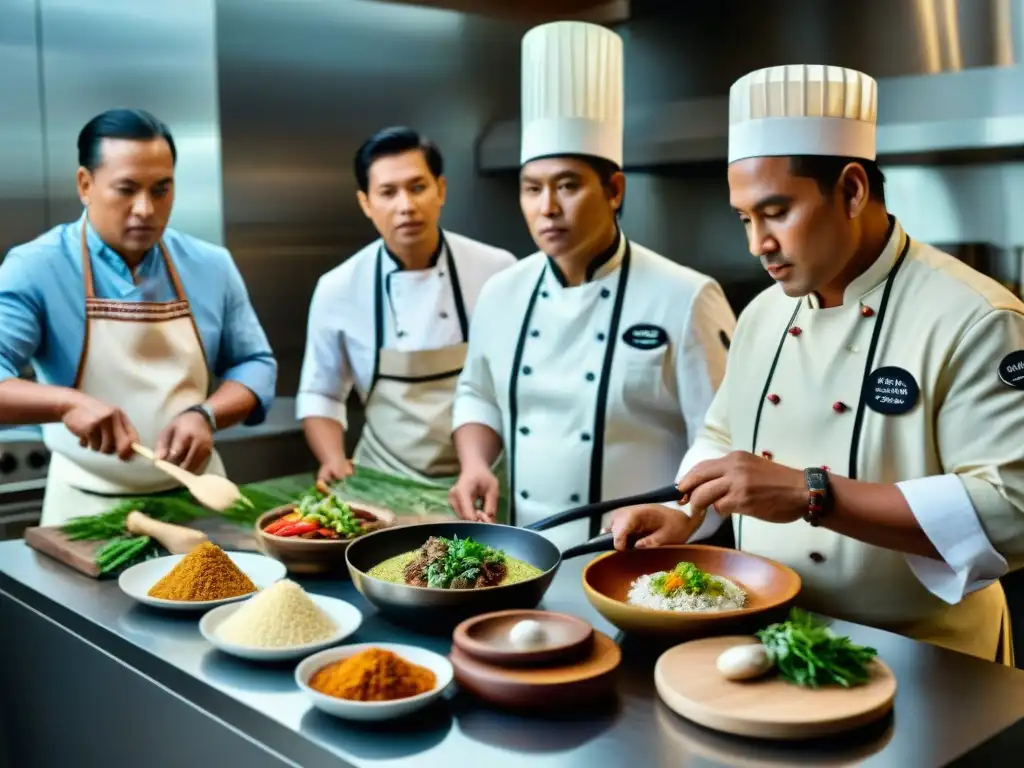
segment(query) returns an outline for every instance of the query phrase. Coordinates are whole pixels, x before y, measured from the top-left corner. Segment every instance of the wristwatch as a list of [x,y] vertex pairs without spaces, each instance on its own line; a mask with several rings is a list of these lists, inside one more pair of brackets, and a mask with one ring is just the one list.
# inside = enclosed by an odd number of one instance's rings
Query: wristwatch
[[182,413],[195,412],[201,413],[214,433],[217,429],[217,427],[215,415],[211,407],[203,402],[189,407]]
[[819,467],[811,467],[804,470],[805,479],[808,492],[808,507],[803,519],[814,528],[820,526],[822,518],[832,510],[832,495],[827,472]]

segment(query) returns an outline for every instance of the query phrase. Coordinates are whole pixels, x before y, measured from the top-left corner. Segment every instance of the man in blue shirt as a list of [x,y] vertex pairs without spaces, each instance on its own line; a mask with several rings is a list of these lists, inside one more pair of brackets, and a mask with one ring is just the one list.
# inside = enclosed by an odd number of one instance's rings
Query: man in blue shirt
[[[147,112],[114,109],[94,117],[79,133],[77,187],[85,212],[79,220],[56,227],[32,241],[11,250],[0,265],[0,424],[43,424],[44,441],[52,453],[42,524],[58,524],[69,517],[102,512],[115,504],[117,497],[167,491],[177,484],[142,458],[132,458],[134,442],[154,448],[158,456],[191,471],[223,474],[223,465],[213,448],[213,431],[238,423],[257,424],[264,419],[275,392],[277,365],[242,279],[227,250],[167,228],[174,200],[175,144],[167,127]],[[35,383],[17,377],[29,363],[35,371]]]

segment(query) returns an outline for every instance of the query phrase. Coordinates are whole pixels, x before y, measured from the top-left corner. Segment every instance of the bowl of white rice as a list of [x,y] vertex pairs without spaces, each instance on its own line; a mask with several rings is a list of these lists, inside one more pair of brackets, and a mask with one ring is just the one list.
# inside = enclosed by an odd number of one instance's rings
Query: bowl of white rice
[[779,563],[747,552],[705,545],[691,544],[610,552],[599,556],[585,567],[582,578],[584,591],[589,602],[607,620],[623,632],[667,637],[681,640],[744,629],[748,623],[752,626],[776,614],[783,615],[800,591],[801,579],[795,571]]

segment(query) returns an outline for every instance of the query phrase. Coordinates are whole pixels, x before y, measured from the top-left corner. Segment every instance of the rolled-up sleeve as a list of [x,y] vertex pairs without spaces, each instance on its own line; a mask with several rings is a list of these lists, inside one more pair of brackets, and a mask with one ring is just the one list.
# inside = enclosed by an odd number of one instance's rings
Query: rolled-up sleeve
[[38,266],[47,263],[42,259],[32,260],[12,251],[0,264],[0,381],[18,377],[34,356],[42,339],[43,302],[39,289],[42,281],[49,276]]
[[467,358],[457,383],[453,406],[452,432],[467,424],[482,424],[490,428],[499,435],[503,437],[503,420],[501,411],[498,405],[490,361],[488,355],[490,338],[488,308],[502,305],[495,297],[487,298],[492,291],[488,284],[482,292],[470,326]]
[[923,586],[950,605],[1024,564],[1024,390],[1004,382],[999,370],[1011,353],[1024,350],[1024,315],[1012,309],[998,309],[987,314],[965,334],[945,369],[939,393],[942,398],[936,422],[936,436],[945,474],[897,483],[921,528],[939,554],[942,560],[907,555],[907,562]]
[[339,422],[347,429],[347,410],[346,403],[355,382],[346,350],[344,329],[337,324],[343,319],[336,308],[345,306],[344,300],[321,278],[316,287],[310,305],[307,326],[307,337],[296,403],[296,415],[298,419],[315,418],[324,418]]
[[248,388],[257,398],[258,404],[244,421],[247,426],[259,424],[264,421],[275,397],[278,367],[264,330],[252,305],[243,278],[229,254],[226,259],[227,278],[225,304],[225,315],[220,349],[215,373],[225,381],[234,381]]

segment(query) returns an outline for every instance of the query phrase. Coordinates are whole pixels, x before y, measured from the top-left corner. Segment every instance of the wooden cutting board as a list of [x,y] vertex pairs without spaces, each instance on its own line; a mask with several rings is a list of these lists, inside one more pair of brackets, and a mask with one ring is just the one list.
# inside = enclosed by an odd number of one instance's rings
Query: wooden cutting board
[[735,645],[758,642],[755,638],[747,636],[726,636],[701,639],[681,644],[663,653],[654,667],[655,683],[659,695],[668,707],[678,714],[708,728],[745,737],[796,740],[835,734],[865,725],[886,715],[892,709],[897,687],[895,676],[885,664],[877,659],[871,664],[869,682],[849,689],[838,686],[816,689],[808,689],[787,683],[774,676],[739,682],[725,679],[716,669],[716,661],[721,652]]
[[[94,562],[96,554],[109,540],[87,541],[69,541],[58,526],[27,527],[23,536],[27,545],[92,578],[98,578],[100,574]],[[216,516],[194,520],[186,526],[206,533],[210,541],[225,550],[258,552],[255,537],[250,529]]]

